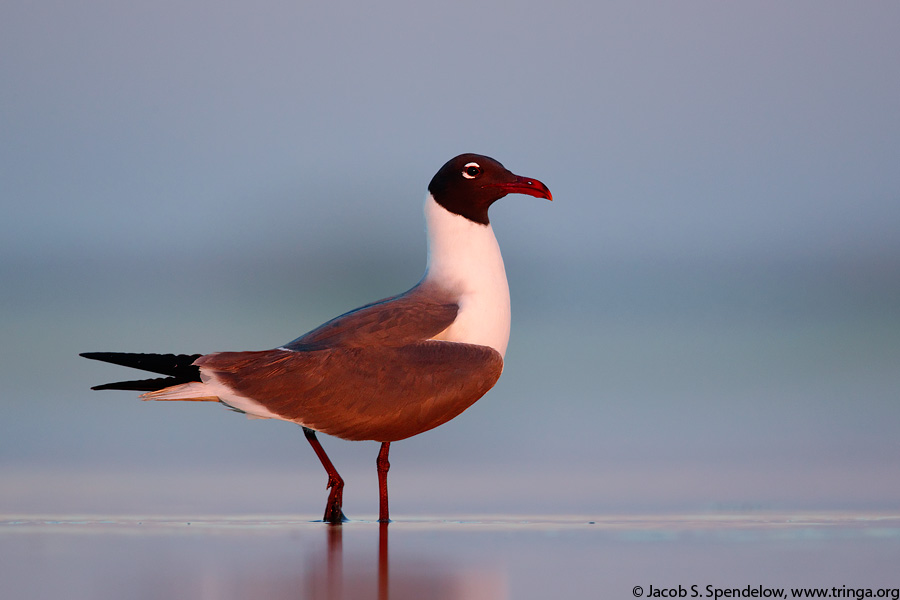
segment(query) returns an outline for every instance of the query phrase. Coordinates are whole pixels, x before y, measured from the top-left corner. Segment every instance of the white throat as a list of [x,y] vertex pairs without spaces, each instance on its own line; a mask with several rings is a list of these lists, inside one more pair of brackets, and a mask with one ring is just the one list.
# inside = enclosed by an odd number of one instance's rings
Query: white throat
[[458,298],[460,308],[457,318],[451,326],[437,335],[434,339],[490,346],[504,356],[507,348],[510,330],[510,302],[508,285],[501,253],[491,225],[475,223],[440,206],[429,192],[425,201],[425,215],[428,244],[427,266],[424,281],[435,283]]

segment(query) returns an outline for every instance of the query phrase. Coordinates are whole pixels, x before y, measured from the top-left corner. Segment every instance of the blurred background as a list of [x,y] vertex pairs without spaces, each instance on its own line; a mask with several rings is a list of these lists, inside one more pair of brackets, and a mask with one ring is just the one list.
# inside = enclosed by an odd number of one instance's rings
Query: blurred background
[[[132,3],[5,0],[0,12],[0,512],[278,512],[318,515],[324,506],[326,477],[298,427],[284,422],[251,421],[212,404],[141,403],[130,392],[91,392],[88,387],[137,373],[77,357],[83,351],[205,352],[272,348],[347,310],[413,286],[425,266],[421,201],[432,174],[461,151],[485,153],[551,187],[554,203],[513,195],[493,206],[492,219],[507,265],[513,304],[513,331],[504,374],[496,388],[454,422],[392,447],[392,514],[595,513],[618,511],[892,508],[900,501],[900,77],[900,5],[890,2],[633,3],[533,2],[174,2]],[[346,481],[345,510],[351,516],[376,514],[375,445],[321,438]]]

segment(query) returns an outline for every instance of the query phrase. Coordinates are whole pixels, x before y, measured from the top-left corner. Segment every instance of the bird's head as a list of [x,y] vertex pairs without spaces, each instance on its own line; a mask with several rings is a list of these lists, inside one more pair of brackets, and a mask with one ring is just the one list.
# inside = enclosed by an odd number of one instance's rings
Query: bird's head
[[449,211],[481,224],[489,224],[488,209],[497,200],[509,194],[518,193],[552,200],[552,195],[546,185],[536,179],[514,175],[499,162],[489,157],[476,154],[468,153],[459,155],[444,164],[431,180],[428,190],[437,203]]

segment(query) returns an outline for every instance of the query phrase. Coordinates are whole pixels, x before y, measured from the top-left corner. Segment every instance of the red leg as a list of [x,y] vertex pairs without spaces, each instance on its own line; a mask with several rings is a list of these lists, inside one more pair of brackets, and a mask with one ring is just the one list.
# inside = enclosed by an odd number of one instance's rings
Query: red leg
[[380,451],[377,458],[376,463],[378,476],[380,501],[379,504],[379,522],[386,523],[390,521],[389,517],[388,502],[387,475],[390,465],[388,457],[390,442],[382,442]]
[[342,495],[344,482],[331,462],[321,445],[317,439],[315,431],[309,428],[303,427],[304,434],[315,452],[328,475],[328,481],[327,488],[331,489],[329,496],[324,515],[323,520],[328,523],[337,524],[347,520],[342,511]]

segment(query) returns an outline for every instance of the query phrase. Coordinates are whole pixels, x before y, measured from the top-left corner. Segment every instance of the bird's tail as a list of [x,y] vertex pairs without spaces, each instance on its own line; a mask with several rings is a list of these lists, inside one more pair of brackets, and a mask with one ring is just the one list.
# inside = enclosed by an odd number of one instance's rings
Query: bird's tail
[[103,390],[108,389],[153,392],[181,384],[188,384],[201,381],[198,367],[193,365],[194,361],[202,355],[134,353],[102,352],[87,352],[79,355],[86,358],[134,368],[159,374],[166,375],[166,377],[147,379],[114,382],[92,387],[93,390]]

